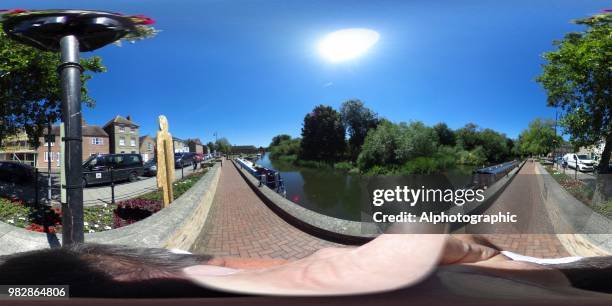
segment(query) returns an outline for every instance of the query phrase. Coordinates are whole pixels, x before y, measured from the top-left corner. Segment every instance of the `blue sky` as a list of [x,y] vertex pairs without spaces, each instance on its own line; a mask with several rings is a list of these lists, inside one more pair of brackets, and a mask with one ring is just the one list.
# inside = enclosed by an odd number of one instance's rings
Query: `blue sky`
[[[204,141],[212,140],[214,131],[236,144],[267,145],[274,135],[284,133],[299,136],[304,115],[319,103],[337,107],[346,99],[357,98],[384,117],[394,121],[419,120],[431,125],[444,120],[453,129],[472,122],[516,137],[535,117],[554,118],[555,110],[546,106],[545,93],[533,79],[541,72],[541,53],[552,49],[552,40],[561,38],[565,32],[580,30],[570,20],[594,14],[610,5],[607,1],[530,0],[498,1],[238,1],[175,0],[127,1],[112,0],[79,1],[78,7],[71,1],[4,1],[3,8],[76,8],[110,10],[130,14],[144,14],[154,18],[161,33],[153,39],[119,47],[112,45],[82,56],[101,55],[108,73],[97,75],[89,83],[90,94],[98,101],[95,109],[85,109],[86,120],[91,124],[103,124],[118,114],[130,114],[141,127],[141,134],[155,134],[157,115],[165,114],[169,120],[171,133],[180,138],[198,137]],[[364,56],[352,61],[332,64],[320,57],[316,48],[318,40],[328,33],[340,28],[370,28],[380,33],[380,40]]]

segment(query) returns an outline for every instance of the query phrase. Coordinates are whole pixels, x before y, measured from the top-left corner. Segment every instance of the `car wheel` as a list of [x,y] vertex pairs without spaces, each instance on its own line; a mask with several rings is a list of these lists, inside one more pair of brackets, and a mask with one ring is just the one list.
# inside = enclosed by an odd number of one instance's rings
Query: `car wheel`
[[128,180],[131,182],[133,182],[137,180],[138,178],[137,173],[135,172],[131,172],[129,175]]

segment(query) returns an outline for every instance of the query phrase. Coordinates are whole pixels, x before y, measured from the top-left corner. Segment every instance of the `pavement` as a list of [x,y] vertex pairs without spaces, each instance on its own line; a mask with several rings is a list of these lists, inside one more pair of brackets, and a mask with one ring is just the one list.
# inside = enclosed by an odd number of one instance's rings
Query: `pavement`
[[485,238],[503,250],[511,251],[529,256],[548,258],[565,257],[570,255],[563,246],[556,235],[542,199],[535,170],[536,162],[527,162],[504,191],[483,214],[493,214],[510,212],[517,215],[518,224],[486,226],[487,225],[469,226],[470,232],[481,232]]
[[299,259],[305,257],[322,248],[339,245],[312,236],[301,231],[285,221],[268,208],[250,188],[230,161],[225,161],[223,165],[220,179],[209,215],[202,231],[191,251],[195,253],[223,256],[261,258]]

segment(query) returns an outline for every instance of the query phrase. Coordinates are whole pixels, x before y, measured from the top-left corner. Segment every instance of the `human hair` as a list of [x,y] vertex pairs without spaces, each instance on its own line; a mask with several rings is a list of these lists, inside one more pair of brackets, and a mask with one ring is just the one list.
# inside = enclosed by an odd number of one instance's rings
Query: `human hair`
[[183,297],[226,296],[230,294],[205,288],[193,283],[182,276],[182,269],[191,266],[205,264],[212,258],[208,255],[176,254],[165,249],[155,248],[138,248],[116,245],[90,244],[77,244],[75,245],[0,256],[0,285],[69,285],[70,297],[125,297],[129,298],[146,297]]
[[612,256],[599,256],[595,257],[586,257],[574,262],[561,264],[547,265],[549,267],[557,269],[563,273],[569,280],[573,287],[582,289],[607,293],[612,293]]

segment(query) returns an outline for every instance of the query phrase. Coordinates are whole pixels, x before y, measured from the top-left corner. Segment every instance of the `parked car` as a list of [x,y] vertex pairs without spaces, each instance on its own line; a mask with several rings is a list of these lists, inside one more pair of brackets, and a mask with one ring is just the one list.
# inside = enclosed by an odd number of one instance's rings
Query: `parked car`
[[594,169],[595,162],[588,157],[587,155],[581,154],[570,153],[563,156],[563,160],[567,163],[568,167],[573,169],[577,169],[578,171],[589,172],[593,171]]
[[195,158],[196,162],[199,162],[197,163],[204,161],[204,154],[202,153],[195,153]]
[[181,153],[175,153],[174,157],[175,159],[175,168],[183,168],[183,167],[192,165],[193,162],[195,158],[195,153],[185,152]]
[[157,164],[156,159],[152,159],[144,163],[144,175],[147,176],[156,176],[157,172]]
[[143,175],[144,169],[141,154],[101,154],[92,156],[83,163],[83,185],[86,186],[94,184],[111,183],[111,168],[112,170],[112,181],[136,181],[138,177]]
[[0,182],[13,183],[24,185],[34,183],[35,179],[35,170],[32,166],[18,162],[10,161],[0,161]]

